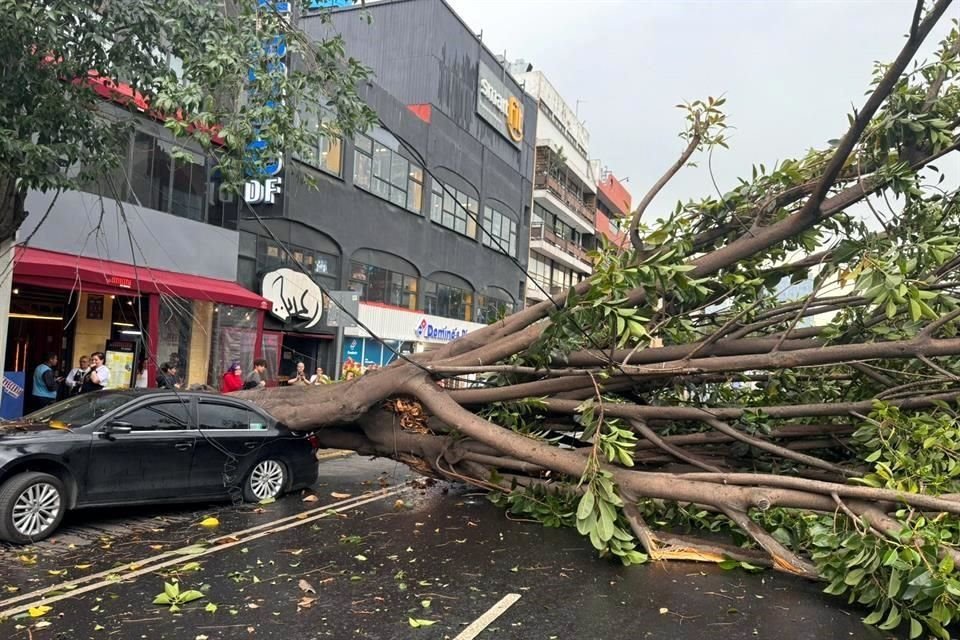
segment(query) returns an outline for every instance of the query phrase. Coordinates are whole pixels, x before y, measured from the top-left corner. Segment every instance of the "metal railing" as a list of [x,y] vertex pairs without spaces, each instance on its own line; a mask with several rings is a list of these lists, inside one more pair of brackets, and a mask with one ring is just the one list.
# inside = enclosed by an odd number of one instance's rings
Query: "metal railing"
[[587,250],[572,241],[563,239],[544,225],[535,223],[531,227],[530,241],[534,241],[541,240],[546,242],[575,258],[585,263],[590,264]]
[[540,172],[535,175],[535,189],[545,189],[551,193],[556,197],[575,213],[592,224],[595,224],[595,212],[582,199],[579,195],[567,189],[561,182],[551,175],[544,172]]

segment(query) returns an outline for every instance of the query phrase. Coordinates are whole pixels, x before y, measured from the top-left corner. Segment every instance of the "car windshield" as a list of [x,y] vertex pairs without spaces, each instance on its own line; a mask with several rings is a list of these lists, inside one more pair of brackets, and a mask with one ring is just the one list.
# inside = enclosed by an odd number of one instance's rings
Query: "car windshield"
[[77,396],[52,405],[28,415],[23,418],[23,422],[40,423],[61,423],[68,427],[76,427],[86,425],[107,413],[129,402],[130,396],[123,394],[97,393],[91,393]]

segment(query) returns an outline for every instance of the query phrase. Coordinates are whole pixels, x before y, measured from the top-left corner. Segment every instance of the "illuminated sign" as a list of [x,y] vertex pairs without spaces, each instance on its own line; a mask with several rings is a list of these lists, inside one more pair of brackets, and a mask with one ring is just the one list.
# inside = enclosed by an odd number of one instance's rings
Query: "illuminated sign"
[[427,318],[422,318],[415,331],[416,337],[425,340],[447,342],[457,339],[467,334],[469,330],[463,327],[437,326],[427,321]]
[[[283,168],[283,160],[281,156],[273,158],[263,158],[269,146],[269,140],[260,136],[258,131],[257,137],[247,146],[247,157],[256,167],[249,170],[251,178],[245,183],[243,197],[248,204],[274,204],[278,195],[282,193],[283,178],[280,174]],[[286,56],[288,51],[284,35],[276,35],[263,41],[263,49],[268,60],[267,67],[268,72],[280,71],[285,77],[287,73]],[[259,8],[264,11],[273,11],[286,17],[291,11],[291,2],[278,0],[259,0]],[[267,96],[257,96],[252,89],[247,93],[252,101],[263,100],[263,104],[268,107],[279,106],[283,99],[278,90]],[[249,79],[252,85],[256,78],[256,69],[249,69]]]
[[522,97],[513,94],[495,72],[481,62],[478,66],[478,85],[477,114],[494,127],[498,132],[517,146],[522,142],[524,134],[523,127],[524,114]]

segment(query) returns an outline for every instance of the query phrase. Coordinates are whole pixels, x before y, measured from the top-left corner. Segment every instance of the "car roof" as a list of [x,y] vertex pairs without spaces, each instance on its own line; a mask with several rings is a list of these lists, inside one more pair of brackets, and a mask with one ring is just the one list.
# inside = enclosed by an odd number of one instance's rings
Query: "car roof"
[[112,396],[125,396],[131,401],[142,398],[158,396],[174,396],[178,398],[209,398],[228,401],[245,405],[269,416],[266,410],[244,399],[214,391],[203,391],[175,390],[156,388],[154,389],[130,389],[108,390],[100,391],[97,395]]

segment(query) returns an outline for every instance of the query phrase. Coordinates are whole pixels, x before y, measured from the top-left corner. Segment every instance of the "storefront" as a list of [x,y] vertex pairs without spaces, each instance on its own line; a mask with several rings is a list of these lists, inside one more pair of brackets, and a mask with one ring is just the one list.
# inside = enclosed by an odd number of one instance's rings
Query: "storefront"
[[374,339],[361,328],[346,328],[340,366],[349,359],[366,369],[372,366],[384,367],[395,359],[397,352],[405,354],[429,351],[469,333],[484,328],[484,324],[435,316],[397,308],[366,303],[361,303],[359,318],[383,343]]
[[80,357],[96,351],[106,351],[112,387],[154,386],[159,365],[173,362],[178,368],[177,375],[183,385],[202,384],[216,385],[229,362],[238,360],[246,370],[260,353],[264,312],[271,303],[234,282],[31,248],[18,248],[16,254],[4,377],[23,381],[25,397],[30,397],[29,374],[49,353],[58,353],[64,373],[76,365]]

